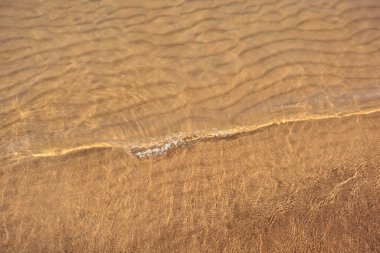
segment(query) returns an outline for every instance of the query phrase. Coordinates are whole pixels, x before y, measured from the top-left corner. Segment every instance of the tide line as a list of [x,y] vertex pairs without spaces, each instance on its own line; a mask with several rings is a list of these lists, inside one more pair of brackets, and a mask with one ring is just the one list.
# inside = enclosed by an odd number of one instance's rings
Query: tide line
[[120,148],[125,150],[132,155],[138,158],[149,158],[164,155],[174,149],[198,142],[217,139],[222,139],[243,134],[251,133],[259,129],[275,125],[314,120],[319,120],[333,118],[340,118],[361,115],[365,115],[380,112],[380,108],[366,110],[353,112],[340,112],[329,115],[312,115],[301,118],[296,117],[267,123],[249,126],[239,126],[234,128],[223,130],[199,131],[192,133],[179,133],[164,137],[157,141],[151,141],[139,143],[124,143],[121,141],[116,140],[101,142],[96,142],[65,149],[53,149],[45,152],[33,153],[29,156],[36,157],[48,157],[65,155],[69,153],[85,150],[99,148]]

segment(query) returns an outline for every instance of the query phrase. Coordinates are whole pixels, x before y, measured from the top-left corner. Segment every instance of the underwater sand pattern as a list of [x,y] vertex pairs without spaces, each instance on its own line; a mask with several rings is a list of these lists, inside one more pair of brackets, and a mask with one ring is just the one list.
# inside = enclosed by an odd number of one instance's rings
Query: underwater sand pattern
[[376,0],[222,0],[218,1],[180,0],[152,0],[46,1],[1,0],[0,6],[0,252],[339,252],[380,252],[380,149],[380,2]]

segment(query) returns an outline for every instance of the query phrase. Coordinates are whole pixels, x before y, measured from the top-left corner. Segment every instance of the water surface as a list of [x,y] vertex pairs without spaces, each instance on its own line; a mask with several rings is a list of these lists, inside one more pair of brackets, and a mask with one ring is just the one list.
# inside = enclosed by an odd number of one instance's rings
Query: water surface
[[0,5],[0,252],[380,252],[380,144],[380,2],[376,0],[204,0],[152,0],[47,1],[1,0]]

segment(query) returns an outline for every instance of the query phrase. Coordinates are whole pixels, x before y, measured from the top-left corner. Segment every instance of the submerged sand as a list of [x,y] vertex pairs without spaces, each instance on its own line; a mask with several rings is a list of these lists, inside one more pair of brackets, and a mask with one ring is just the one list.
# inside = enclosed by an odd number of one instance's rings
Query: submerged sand
[[58,152],[85,146],[99,146],[98,143],[117,144],[125,146],[164,140],[174,135],[192,136],[196,133],[206,134],[238,128],[253,128],[267,124],[379,110],[380,106],[380,29],[380,6],[377,0],[347,1],[293,1],[289,0],[221,1],[166,1],[136,0],[73,1],[7,1],[0,3],[0,140],[0,149],[3,157]]
[[380,177],[379,170],[380,158],[379,133],[380,113],[362,116],[292,123],[268,127],[252,133],[232,138],[201,142],[194,145],[176,149],[166,156],[147,159],[133,157],[122,149],[104,148],[79,151],[60,156],[29,159],[2,171],[1,178],[2,198],[2,248],[6,251],[59,252],[223,252],[376,252],[380,250]]
[[209,1],[187,0],[157,0],[46,1],[2,0],[0,4],[0,252],[345,252],[380,252],[380,49],[380,4],[378,0],[319,0],[231,0]]

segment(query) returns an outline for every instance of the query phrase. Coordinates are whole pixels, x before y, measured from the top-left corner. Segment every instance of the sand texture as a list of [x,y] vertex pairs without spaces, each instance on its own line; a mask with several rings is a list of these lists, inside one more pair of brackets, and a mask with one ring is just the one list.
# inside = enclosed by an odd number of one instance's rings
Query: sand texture
[[300,122],[269,127],[253,133],[223,140],[201,142],[191,146],[177,149],[166,156],[147,159],[134,158],[122,150],[109,148],[91,149],[56,157],[44,157],[26,161],[1,172],[2,203],[1,208],[2,216],[1,245],[4,252],[380,252],[380,176],[379,171],[380,151],[379,140],[380,113],[367,116]]
[[375,0],[146,0],[50,1],[0,0],[0,252],[380,252],[380,0]]

